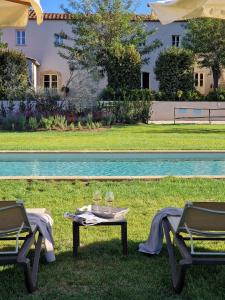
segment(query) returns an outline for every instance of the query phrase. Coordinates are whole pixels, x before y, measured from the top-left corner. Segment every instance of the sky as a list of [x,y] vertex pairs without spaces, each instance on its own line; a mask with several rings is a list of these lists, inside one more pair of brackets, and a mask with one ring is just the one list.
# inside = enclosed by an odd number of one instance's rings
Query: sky
[[[45,13],[46,12],[62,12],[61,8],[60,10],[60,5],[63,4],[66,6],[67,2],[67,0],[40,0],[42,7]],[[139,0],[140,5],[138,7],[136,10],[137,13],[140,14],[149,14],[150,11],[148,7],[147,8],[147,3],[151,1],[152,2],[156,1],[154,0]]]

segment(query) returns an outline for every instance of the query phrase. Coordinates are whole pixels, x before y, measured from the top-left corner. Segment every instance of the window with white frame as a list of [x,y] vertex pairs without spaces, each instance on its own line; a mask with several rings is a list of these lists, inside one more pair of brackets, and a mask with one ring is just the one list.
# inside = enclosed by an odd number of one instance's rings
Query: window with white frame
[[16,30],[16,44],[19,46],[24,46],[26,43],[26,32],[23,30]]
[[172,35],[172,46],[179,47],[180,45],[180,36],[178,35]]
[[58,76],[55,74],[45,74],[43,78],[43,85],[45,89],[57,89],[58,87]]
[[64,37],[63,36],[59,34],[55,34],[55,45],[63,45],[64,43]]
[[195,87],[203,87],[204,85],[204,74],[202,73],[195,73],[194,76],[194,81]]

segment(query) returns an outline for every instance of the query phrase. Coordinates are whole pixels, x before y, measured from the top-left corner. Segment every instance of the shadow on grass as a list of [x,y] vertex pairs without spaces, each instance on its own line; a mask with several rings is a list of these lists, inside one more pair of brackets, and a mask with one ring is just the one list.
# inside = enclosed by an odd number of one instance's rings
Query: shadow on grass
[[[154,124],[118,124],[106,129],[111,129],[115,131],[120,129],[124,132],[130,133],[135,134],[149,134],[147,133],[156,134],[171,134],[175,133],[186,134],[206,134],[225,133],[225,125],[215,125],[206,124],[202,125],[198,124],[162,124],[158,125]],[[16,134],[44,134],[49,135],[47,134],[56,135],[68,135],[76,133],[88,133],[88,131],[81,131],[77,130],[72,132],[62,131],[15,131],[1,130],[0,132],[13,135]],[[108,132],[112,135],[112,130]],[[122,134],[120,131],[118,133]],[[219,126],[222,128],[217,127]]]
[[[96,299],[103,299],[107,294],[108,289],[113,285],[119,285],[117,293],[123,293],[124,297],[129,295],[129,291],[122,291],[121,280],[132,286],[132,289],[136,289],[138,294],[142,286],[141,281],[148,282],[148,276],[147,269],[150,268],[151,261],[155,261],[154,265],[158,261],[159,257],[155,260],[149,259],[149,257],[140,253],[137,251],[139,242],[129,241],[128,256],[122,255],[122,247],[120,239],[111,239],[113,240],[90,243],[83,245],[79,248],[79,254],[77,258],[73,258],[72,249],[66,250],[64,249],[56,254],[56,261],[48,264],[45,260],[44,254],[42,251],[40,262],[40,269],[38,275],[39,290],[34,294],[41,298],[50,295],[50,300],[54,290],[59,290],[59,293],[64,293],[66,298],[67,286],[73,284],[72,290],[75,295],[78,285],[84,289],[84,285],[88,285],[90,290],[95,289],[96,285],[99,286],[105,281],[103,290],[96,292]],[[0,267],[0,282],[1,294],[0,299],[4,299],[16,297],[28,297],[24,280],[23,268],[17,265]],[[86,291],[81,291],[80,296],[84,295]],[[140,275],[145,268],[145,272],[140,277]],[[153,284],[151,288],[155,288]],[[146,287],[147,294],[148,288]]]
[[[79,256],[73,259],[72,252],[72,248],[67,250],[63,249],[56,254],[56,262],[48,264],[45,261],[44,255],[41,256],[40,269],[38,276],[39,282],[39,290],[32,296],[28,295],[25,288],[23,273],[22,269],[17,266],[4,267],[0,272],[1,299],[29,298],[42,299],[74,299],[74,297],[82,299],[180,299],[193,299],[197,290],[206,289],[214,295],[224,292],[222,283],[225,273],[225,268],[222,266],[195,266],[189,270],[183,293],[179,296],[175,295],[171,283],[171,278],[168,257],[165,245],[161,254],[154,256],[145,255],[136,251],[140,242],[129,241],[128,256],[122,255],[122,249],[120,239],[113,239],[109,241],[103,241],[85,244],[79,250]],[[212,278],[212,272],[217,274]]]
[[136,131],[134,128],[134,132],[140,134],[146,133],[157,134],[171,134],[175,133],[184,134],[216,134],[225,133],[225,125],[224,127],[220,129],[212,127],[215,125],[204,125],[204,128],[201,127],[201,125],[191,125],[187,124],[177,125],[170,124],[168,125],[159,125],[152,127],[149,125],[145,132],[137,129]]

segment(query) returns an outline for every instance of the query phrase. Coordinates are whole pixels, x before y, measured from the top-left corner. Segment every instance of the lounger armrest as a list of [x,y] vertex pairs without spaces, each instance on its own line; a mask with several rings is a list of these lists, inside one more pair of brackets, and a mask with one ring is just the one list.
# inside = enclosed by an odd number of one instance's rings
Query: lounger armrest
[[[35,240],[35,234],[36,234],[38,230],[38,226],[36,226],[34,231],[28,235],[23,244],[19,252],[17,257],[17,261],[18,263],[22,263],[26,261],[26,257],[32,245],[34,244]],[[39,231],[39,235],[43,235],[40,233]]]

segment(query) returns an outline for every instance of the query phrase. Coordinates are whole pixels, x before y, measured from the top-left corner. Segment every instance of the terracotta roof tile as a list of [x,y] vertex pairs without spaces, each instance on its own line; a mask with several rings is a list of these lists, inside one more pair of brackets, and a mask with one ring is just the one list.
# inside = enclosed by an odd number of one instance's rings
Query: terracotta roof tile
[[[44,13],[44,20],[69,20],[71,18],[71,14],[61,13]],[[134,18],[134,20],[136,20],[143,17],[144,21],[158,21],[158,19],[155,15],[151,14],[147,15],[136,15]],[[32,9],[29,13],[29,18],[30,20],[34,20],[36,19],[36,15],[34,11]]]
[[[44,13],[44,20],[66,20],[70,19],[71,15],[70,14],[62,13]],[[29,13],[29,18],[30,20],[34,20],[36,19],[36,15],[34,11],[31,10]]]

